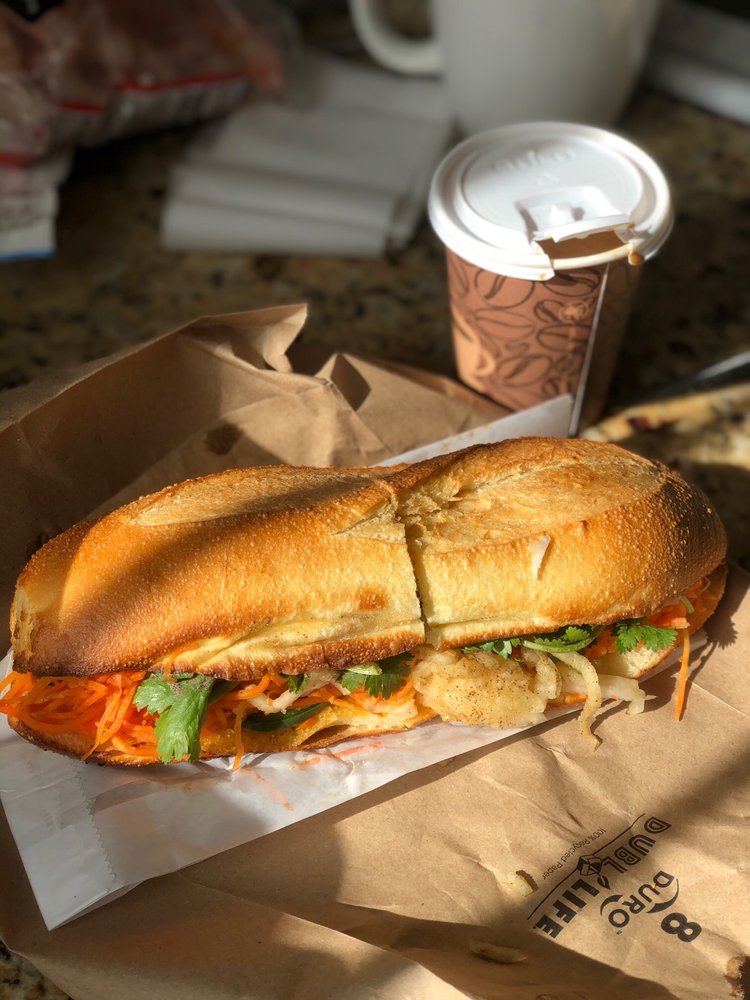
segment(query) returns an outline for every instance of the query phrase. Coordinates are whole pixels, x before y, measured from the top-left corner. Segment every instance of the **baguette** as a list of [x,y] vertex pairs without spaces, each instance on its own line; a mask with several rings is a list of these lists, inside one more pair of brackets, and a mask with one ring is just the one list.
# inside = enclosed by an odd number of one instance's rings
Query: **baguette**
[[440,648],[468,645],[500,636],[551,631],[574,621],[597,624],[650,614],[716,567],[724,559],[726,540],[721,521],[705,497],[669,468],[618,448],[591,448],[589,441],[526,438],[508,441],[421,463],[394,475],[427,629],[427,641]]
[[[88,760],[130,764],[215,757],[274,750],[313,749],[356,736],[411,728],[433,718],[502,728],[539,722],[547,706],[581,702],[584,735],[603,697],[617,698],[643,708],[637,683],[712,613],[724,589],[726,540],[720,520],[704,496],[665,466],[599,442],[530,438],[477,447],[397,469],[320,469],[277,467],[234,470],[173,486],[57,536],[34,555],[19,577],[11,614],[14,666],[0,704],[18,733],[41,746]],[[176,734],[179,720],[195,708],[189,722]]]
[[145,668],[204,674],[232,680],[252,680],[275,668],[294,673],[382,658],[424,641],[424,629],[403,527],[396,517],[395,494],[367,470],[327,470],[267,467],[231,471],[180,484],[127,505],[95,523],[77,525],[37,551],[19,578],[11,613],[15,669],[41,675],[78,675]]

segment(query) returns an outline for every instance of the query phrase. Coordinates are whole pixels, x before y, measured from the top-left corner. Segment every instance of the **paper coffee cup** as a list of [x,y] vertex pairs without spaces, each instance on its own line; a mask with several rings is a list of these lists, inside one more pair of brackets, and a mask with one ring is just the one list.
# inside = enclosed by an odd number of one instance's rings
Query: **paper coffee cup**
[[502,127],[471,138],[452,150],[435,172],[428,203],[431,221],[446,250],[456,366],[462,381],[513,410],[521,410],[567,392],[576,398],[571,433],[595,420],[603,409],[642,263],[656,253],[671,231],[672,213],[668,185],[658,165],[638,147],[614,134],[597,128],[564,123],[534,123]]

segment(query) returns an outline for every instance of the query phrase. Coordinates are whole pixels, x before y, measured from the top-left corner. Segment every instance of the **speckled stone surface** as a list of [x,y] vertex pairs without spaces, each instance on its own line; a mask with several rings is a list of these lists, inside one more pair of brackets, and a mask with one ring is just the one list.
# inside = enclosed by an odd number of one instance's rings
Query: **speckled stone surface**
[[[58,253],[53,259],[4,265],[0,271],[0,389],[22,384],[49,370],[80,363],[150,337],[200,315],[303,301],[310,303],[310,318],[302,339],[356,352],[366,352],[453,374],[444,264],[440,245],[425,222],[409,247],[398,255],[377,260],[168,253],[159,247],[158,224],[169,170],[191,133],[185,129],[128,141],[79,155],[73,175],[62,189]],[[610,411],[622,406],[641,393],[750,346],[750,129],[688,106],[644,87],[638,91],[619,128],[661,162],[671,181],[676,209],[676,226],[666,247],[646,268],[611,392]],[[741,415],[722,432],[721,455],[727,455],[726,436],[734,433],[732,475],[723,475],[717,505],[744,523],[750,471],[748,425]],[[64,997],[24,961],[0,949],[0,1000]],[[750,557],[750,535],[736,531],[734,556],[744,562]],[[715,427],[704,435],[710,458]],[[651,452],[659,453],[658,436],[648,438]]]
[[[0,290],[0,388],[23,384],[45,370],[105,355],[123,345],[145,339],[199,315],[301,301],[308,301],[312,310],[304,338],[339,348],[371,352],[450,373],[452,366],[446,284],[441,247],[425,221],[407,250],[386,259],[366,260],[166,252],[159,246],[158,225],[168,172],[191,133],[185,130],[131,140],[79,154],[74,172],[62,190],[58,254],[52,259],[3,265]],[[662,252],[646,268],[612,391],[612,405],[747,346],[750,303],[747,278],[750,260],[750,129],[644,88],[638,92],[622,121],[621,130],[655,156],[671,179],[676,210],[676,227]]]
[[9,952],[0,941],[0,1000],[68,1000],[68,995],[59,990],[30,963],[22,957]]

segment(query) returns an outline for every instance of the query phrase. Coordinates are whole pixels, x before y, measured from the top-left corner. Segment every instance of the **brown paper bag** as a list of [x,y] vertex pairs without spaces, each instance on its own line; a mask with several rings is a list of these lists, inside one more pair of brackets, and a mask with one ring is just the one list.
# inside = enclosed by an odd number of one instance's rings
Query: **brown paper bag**
[[417,382],[409,369],[403,372],[344,354],[335,354],[318,370],[294,371],[286,352],[304,325],[306,306],[291,306],[201,319],[157,339],[71,373],[57,375],[4,394],[0,408],[0,453],[6,473],[0,504],[0,606],[4,632],[13,584],[26,559],[42,542],[85,516],[189,477],[250,464],[369,465],[410,448],[498,419],[508,411],[443,377],[426,374]]
[[[573,1000],[729,997],[750,942],[750,881],[747,863],[747,760],[750,678],[746,669],[750,614],[747,576],[736,571],[694,671],[684,720],[677,724],[671,710],[673,670],[649,682],[647,712],[634,718],[610,709],[597,724],[603,744],[595,754],[579,737],[575,720],[557,721],[502,745],[458,757],[178,873],[144,883],[120,899],[50,933],[42,924],[6,823],[0,820],[0,935],[78,1000],[86,998],[344,998],[509,998],[517,1000]],[[16,476],[4,507],[4,594],[9,592],[16,564],[39,533],[56,530],[141,480],[152,465],[157,478],[215,461],[217,439],[228,464],[252,451],[248,405],[258,402],[257,422],[275,419],[268,399],[278,398],[289,419],[279,419],[280,435],[293,453],[301,421],[321,420],[318,455],[342,449],[358,465],[427,440],[440,418],[424,410],[424,427],[404,427],[404,383],[382,407],[369,365],[345,358],[326,371],[333,388],[287,370],[277,334],[302,322],[298,311],[276,311],[197,323],[73,381],[48,402],[28,409],[0,437],[0,450]],[[438,408],[456,431],[481,418],[471,399],[439,395]],[[536,890],[522,897],[507,880],[521,870]],[[346,365],[339,389],[335,365]],[[257,452],[268,455],[269,432]],[[196,405],[173,410],[186,397]],[[364,421],[367,406],[378,420]]]

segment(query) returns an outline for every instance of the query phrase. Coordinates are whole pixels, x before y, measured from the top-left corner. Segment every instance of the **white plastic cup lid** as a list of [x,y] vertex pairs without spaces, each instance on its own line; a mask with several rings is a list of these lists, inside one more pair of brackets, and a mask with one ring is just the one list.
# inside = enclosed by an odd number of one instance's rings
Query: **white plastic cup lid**
[[[470,137],[449,152],[437,169],[432,181],[428,207],[432,226],[446,247],[468,262],[494,273],[531,280],[547,280],[558,270],[589,266],[634,255],[647,260],[659,250],[671,231],[673,219],[669,187],[661,168],[642,149],[614,133],[595,127],[571,123],[543,122],[507,125]],[[615,234],[603,249],[583,244],[579,255],[575,241],[601,233]]]

